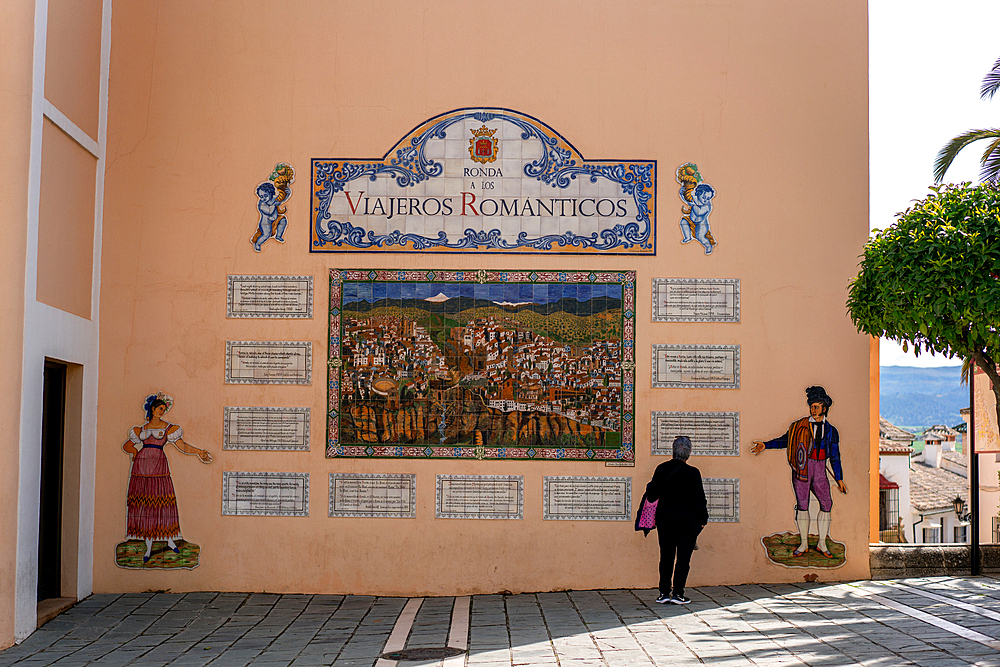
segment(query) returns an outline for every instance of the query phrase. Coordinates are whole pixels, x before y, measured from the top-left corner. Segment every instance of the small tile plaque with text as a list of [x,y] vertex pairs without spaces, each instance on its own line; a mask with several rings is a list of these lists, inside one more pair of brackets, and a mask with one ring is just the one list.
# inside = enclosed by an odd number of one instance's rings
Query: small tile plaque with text
[[740,319],[740,279],[702,279],[654,278],[652,282],[652,321],[657,322],[725,322],[738,323]]
[[226,341],[225,380],[226,384],[293,384],[306,385],[311,384],[312,343],[295,341]]
[[631,477],[587,476],[543,476],[543,519],[554,520],[631,521]]
[[653,344],[652,349],[652,388],[679,388],[740,389],[740,345],[693,345]]
[[242,516],[292,516],[307,517],[309,513],[309,473],[223,471],[223,495],[222,514]]
[[692,456],[739,456],[739,412],[694,412],[672,411],[653,411],[651,417],[651,455],[672,456],[672,443],[677,436],[688,436],[692,441]]
[[708,503],[709,517],[709,522],[740,522],[740,478],[704,478],[703,483]]
[[523,519],[523,476],[483,475],[436,475],[436,518],[443,519]]
[[228,275],[227,318],[261,318],[286,319],[311,318],[313,313],[313,276],[302,276]]
[[329,510],[329,517],[404,518],[415,518],[416,514],[416,474],[408,474],[330,473]]

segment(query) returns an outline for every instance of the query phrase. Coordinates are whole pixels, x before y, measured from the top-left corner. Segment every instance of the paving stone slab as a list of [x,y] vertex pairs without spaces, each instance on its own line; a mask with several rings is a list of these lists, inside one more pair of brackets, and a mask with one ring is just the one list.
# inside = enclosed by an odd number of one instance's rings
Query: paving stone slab
[[[950,602],[976,605],[984,609],[1000,610],[1000,581],[994,578],[930,577],[892,581],[805,585],[721,586],[691,589],[692,604],[685,607],[655,604],[656,591],[649,589],[473,596],[469,618],[469,652],[463,660],[468,667],[555,665],[577,667],[624,665],[753,664],[766,666],[866,664],[873,665],[1000,665],[998,652],[926,622],[925,614],[1000,639],[1000,622]],[[407,599],[364,596],[333,596],[206,593],[91,596],[28,638],[22,645],[0,652],[0,667],[55,664],[162,667],[166,664],[217,667],[234,664],[264,667],[320,665],[374,665]],[[450,633],[454,598],[427,598],[423,601],[408,640],[408,647],[444,646]],[[886,607],[871,598],[869,590],[905,606],[903,611]]]

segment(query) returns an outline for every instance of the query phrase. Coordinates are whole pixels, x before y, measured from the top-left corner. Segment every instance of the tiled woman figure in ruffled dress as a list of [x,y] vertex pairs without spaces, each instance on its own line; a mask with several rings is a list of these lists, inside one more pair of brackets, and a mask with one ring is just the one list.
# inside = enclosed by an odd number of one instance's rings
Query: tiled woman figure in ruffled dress
[[124,451],[131,455],[132,461],[127,497],[127,537],[131,540],[144,540],[146,545],[142,563],[147,563],[151,557],[153,541],[166,541],[168,548],[176,554],[180,551],[175,541],[181,539],[176,497],[164,448],[169,444],[183,453],[196,455],[205,464],[214,460],[208,451],[191,446],[182,439],[183,432],[180,426],[164,421],[163,416],[172,407],[173,399],[161,392],[147,397],[144,403],[146,423],[129,429],[128,438],[123,445]]

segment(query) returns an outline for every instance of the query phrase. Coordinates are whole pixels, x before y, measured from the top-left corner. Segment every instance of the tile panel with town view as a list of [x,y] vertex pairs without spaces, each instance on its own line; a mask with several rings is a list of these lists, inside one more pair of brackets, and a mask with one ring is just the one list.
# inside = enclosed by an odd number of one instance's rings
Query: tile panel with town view
[[[633,367],[632,358],[634,331],[634,275],[630,272],[600,273],[491,273],[492,281],[472,272],[378,272],[375,280],[340,279],[331,281],[331,352],[331,401],[328,456],[430,458],[625,460],[633,459],[632,416]],[[354,272],[368,279],[377,273]]]

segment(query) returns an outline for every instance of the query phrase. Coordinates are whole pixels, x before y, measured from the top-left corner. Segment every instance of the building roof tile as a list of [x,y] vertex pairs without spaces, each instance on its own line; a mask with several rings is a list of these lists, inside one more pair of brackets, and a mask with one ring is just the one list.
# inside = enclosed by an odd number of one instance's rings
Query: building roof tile
[[914,451],[909,444],[903,443],[896,441],[880,439],[879,446],[879,454],[882,455],[888,454],[889,455],[897,454],[902,455],[909,455]]
[[879,421],[879,433],[880,439],[897,441],[902,442],[912,442],[916,438],[915,434],[909,432],[894,425],[884,418],[880,416]]
[[961,475],[942,468],[935,468],[918,461],[913,461],[913,467],[910,476],[910,493],[911,503],[916,510],[922,512],[946,510],[953,507],[953,502],[956,496],[960,497],[967,502],[969,495],[969,480]]
[[953,429],[945,425],[933,425],[925,430],[923,433],[924,438],[926,439],[928,435],[937,435],[945,437],[948,436],[955,438],[960,434]]
[[965,454],[955,451],[949,451],[945,452],[942,452],[941,457],[946,460],[959,465],[964,468],[967,466],[967,457]]

